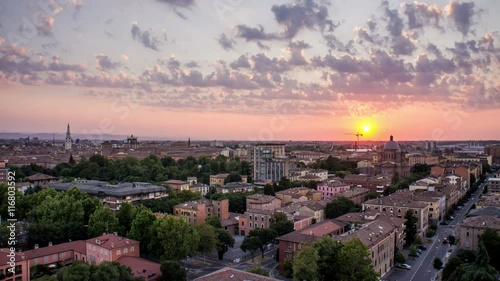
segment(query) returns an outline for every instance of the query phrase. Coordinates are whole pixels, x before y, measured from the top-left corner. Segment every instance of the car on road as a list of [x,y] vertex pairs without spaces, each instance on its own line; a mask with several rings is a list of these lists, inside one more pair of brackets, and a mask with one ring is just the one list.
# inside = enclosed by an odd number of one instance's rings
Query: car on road
[[409,256],[412,257],[419,257],[418,251],[417,253],[410,253]]
[[411,266],[407,264],[403,264],[405,263],[401,264],[398,264],[396,267],[398,268],[410,270],[411,268]]
[[416,247],[418,248],[417,249],[423,250],[423,251],[427,250],[427,247],[423,246],[425,245],[420,245]]
[[442,242],[444,244],[450,243],[449,242],[447,238],[444,238]]

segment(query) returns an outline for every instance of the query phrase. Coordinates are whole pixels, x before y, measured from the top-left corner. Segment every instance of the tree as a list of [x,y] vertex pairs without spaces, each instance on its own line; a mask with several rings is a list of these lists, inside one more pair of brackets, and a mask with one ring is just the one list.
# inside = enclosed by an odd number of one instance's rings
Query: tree
[[241,175],[237,172],[232,172],[225,178],[224,183],[225,184],[233,182],[241,182],[242,180],[242,179]]
[[270,228],[274,229],[276,232],[278,237],[285,235],[294,231],[294,225],[292,221],[288,220],[288,219],[287,215],[283,213],[277,212],[277,213],[273,214],[271,218]]
[[164,281],[173,280],[186,281],[187,279],[187,274],[186,270],[182,267],[180,265],[178,261],[167,260],[163,260],[165,261],[162,261],[160,266],[160,270],[162,274],[161,280],[166,280]]
[[222,228],[222,226],[220,218],[214,215],[210,215],[205,219],[205,223],[206,223],[214,227],[215,228]]
[[266,195],[275,196],[275,192],[272,184],[266,184],[264,187],[264,194]]
[[455,244],[456,238],[452,235],[451,234],[448,236],[448,240],[451,245]]
[[407,246],[411,245],[415,240],[415,239],[417,232],[417,225],[418,219],[414,214],[414,210],[412,209],[408,209],[405,214],[405,224],[406,228],[405,231],[406,235],[405,240]]
[[379,198],[380,197],[379,193],[371,191],[372,192],[368,192],[367,196],[367,200]]
[[88,225],[88,229],[89,237],[94,237],[102,235],[104,233],[111,233],[119,230],[119,223],[113,211],[107,207],[103,207],[101,206],[91,215],[89,221]]
[[443,267],[443,263],[441,259],[437,257],[435,257],[433,261],[433,267],[438,270],[442,268]]
[[428,228],[425,233],[426,237],[429,238],[430,238],[436,235],[436,231],[430,228]]
[[77,261],[69,265],[62,268],[57,272],[57,280],[64,281],[123,281],[139,281],[144,278],[136,277],[132,274],[131,269],[116,262],[111,262],[105,261],[97,265],[90,265],[82,261]]
[[150,253],[158,257],[168,260],[173,260],[178,261],[188,256],[196,253],[200,242],[199,234],[183,219],[168,215],[163,218],[156,219],[152,226],[152,235],[149,247]]
[[287,258],[286,258],[283,263],[282,270],[282,275],[286,278],[292,278],[293,276],[293,263],[291,259]]
[[213,226],[205,223],[203,224],[197,225],[196,224],[195,229],[198,234],[200,241],[198,245],[198,252],[203,253],[204,258],[206,253],[209,253],[216,248],[217,238],[217,234]]
[[463,265],[453,274],[451,279],[458,276],[455,275],[457,271],[461,273],[460,276],[460,281],[492,281],[497,280],[496,275],[498,273],[489,263],[490,260],[488,254],[484,245],[482,242],[479,242],[478,247],[475,263],[468,265]]
[[455,271],[457,269],[462,265],[464,264],[464,261],[460,258],[457,256],[452,256],[448,261],[442,271],[442,279],[445,281],[447,281]]
[[264,276],[269,276],[269,272],[263,268],[262,268],[260,264],[256,264],[255,266],[248,268],[245,270],[247,271],[251,273],[252,273]]
[[71,266],[66,266],[62,268],[57,271],[57,280],[62,281],[72,281],[89,280],[90,276],[90,266],[86,263],[83,261],[75,261],[75,262],[70,265]]
[[262,242],[257,236],[249,236],[245,237],[240,247],[243,252],[245,252],[249,251],[251,253],[252,259],[252,263],[254,260],[254,255],[256,251],[260,249],[263,243]]
[[490,265],[494,267],[496,270],[500,271],[500,236],[496,230],[489,228],[487,228],[482,234],[479,239],[483,243],[490,258]]
[[327,236],[325,236],[320,239],[314,242],[313,246],[316,250],[318,254],[318,261],[317,259],[318,270],[321,280],[337,280],[342,270],[341,265],[338,261],[340,260],[340,253],[343,246],[340,242],[334,240]]
[[125,236],[130,230],[132,225],[132,223],[137,213],[137,209],[129,203],[125,202],[121,204],[120,209],[116,212],[116,216],[118,220],[120,227],[119,233],[121,236]]
[[319,281],[320,279],[317,262],[318,262],[319,256],[316,250],[311,246],[304,246],[301,251],[297,253],[293,261],[293,280],[300,281],[306,280],[309,281]]
[[152,232],[152,226],[156,219],[151,210],[145,208],[141,208],[138,212],[131,224],[131,230],[127,233],[127,237],[140,241],[140,249],[141,253],[147,256],[149,252],[148,247],[151,241],[153,233]]
[[354,238],[349,241],[345,243],[340,252],[339,256],[340,266],[342,268],[341,277],[337,280],[346,281],[350,280],[369,281],[374,281],[378,280],[378,273],[374,270],[372,261],[370,257],[368,248],[363,244],[359,238]]
[[336,218],[347,213],[359,211],[359,209],[354,202],[349,199],[345,197],[339,197],[339,198],[332,201],[328,203],[327,204],[325,208],[325,214],[326,218],[331,219]]
[[277,231],[271,228],[257,228],[255,229],[254,229],[249,232],[249,236],[252,237],[254,236],[259,238],[261,242],[260,247],[259,247],[261,251],[262,255],[262,258],[264,258],[264,252],[268,244],[274,241],[278,236]]
[[221,228],[217,228],[215,229],[217,236],[217,240],[216,247],[218,254],[218,256],[219,260],[223,260],[223,254],[227,252],[229,247],[234,247],[235,240],[232,235],[225,230]]

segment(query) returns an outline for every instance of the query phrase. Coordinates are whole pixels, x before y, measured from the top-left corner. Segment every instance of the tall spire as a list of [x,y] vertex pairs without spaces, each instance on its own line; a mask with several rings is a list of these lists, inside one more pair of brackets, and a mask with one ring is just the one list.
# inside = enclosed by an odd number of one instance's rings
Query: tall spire
[[192,146],[191,145],[190,136],[188,139],[188,147]]
[[68,122],[66,136],[67,138],[71,136],[70,131],[70,126]]

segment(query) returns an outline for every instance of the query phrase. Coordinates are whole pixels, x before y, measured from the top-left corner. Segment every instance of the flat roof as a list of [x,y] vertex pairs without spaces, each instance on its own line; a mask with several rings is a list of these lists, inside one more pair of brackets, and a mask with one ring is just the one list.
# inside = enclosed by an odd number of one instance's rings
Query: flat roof
[[123,196],[156,192],[165,192],[167,191],[166,187],[159,186],[153,185],[149,183],[140,182],[126,183],[121,183],[114,185],[107,182],[89,180],[91,181],[76,181],[65,183],[50,184],[50,187],[60,191],[65,191],[73,187],[76,187],[83,191],[92,195],[98,195]]

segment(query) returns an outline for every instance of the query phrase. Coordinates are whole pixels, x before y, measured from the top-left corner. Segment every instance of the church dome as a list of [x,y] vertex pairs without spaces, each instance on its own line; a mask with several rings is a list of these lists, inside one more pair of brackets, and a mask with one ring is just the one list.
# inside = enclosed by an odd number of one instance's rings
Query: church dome
[[391,134],[390,139],[391,140],[384,144],[384,151],[387,150],[393,150],[400,151],[400,147],[399,147],[398,143],[393,140],[393,136]]

